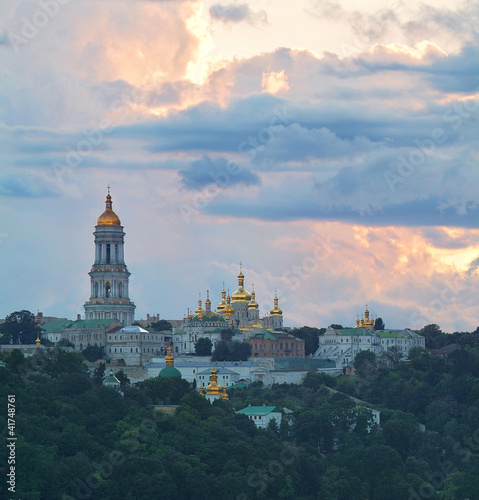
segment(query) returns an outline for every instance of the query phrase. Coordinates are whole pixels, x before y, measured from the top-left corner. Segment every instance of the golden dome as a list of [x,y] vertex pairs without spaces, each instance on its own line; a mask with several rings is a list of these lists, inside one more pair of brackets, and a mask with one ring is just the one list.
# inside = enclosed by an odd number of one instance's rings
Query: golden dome
[[224,281],[223,283],[222,298],[221,302],[217,305],[217,311],[220,312],[226,307],[226,292],[224,288]]
[[229,400],[228,395],[226,391],[226,386],[223,386],[222,399],[225,400]]
[[202,316],[205,311],[204,310],[202,307],[202,302],[201,298],[199,298],[198,303],[198,307],[195,311],[195,314],[201,316]]
[[121,225],[120,219],[112,209],[112,203],[110,194],[108,193],[106,200],[106,210],[102,213],[98,219],[97,225],[102,226],[108,225],[117,226]]
[[209,290],[207,290],[207,298],[205,302],[205,307],[207,312],[211,311],[211,302],[209,298]]
[[279,308],[278,303],[278,299],[276,293],[275,295],[274,302],[274,306],[273,308],[270,312],[270,314],[275,316],[279,316],[283,314],[282,310]]
[[211,371],[210,382],[206,389],[206,394],[209,395],[218,395],[222,393],[222,387],[218,385],[217,380],[217,371],[213,365],[213,367]]
[[243,301],[247,301],[247,302],[251,301],[251,294],[247,291],[245,290],[244,285],[244,273],[243,275],[241,268],[241,264],[240,267],[240,271],[238,275],[238,289],[232,294],[231,298],[233,302]]
[[169,346],[167,349],[167,355],[165,358],[165,366],[174,366],[174,358],[172,354],[172,348]]
[[251,310],[255,310],[259,308],[259,305],[255,299],[255,293],[253,289],[251,296],[251,300],[248,304],[248,309]]

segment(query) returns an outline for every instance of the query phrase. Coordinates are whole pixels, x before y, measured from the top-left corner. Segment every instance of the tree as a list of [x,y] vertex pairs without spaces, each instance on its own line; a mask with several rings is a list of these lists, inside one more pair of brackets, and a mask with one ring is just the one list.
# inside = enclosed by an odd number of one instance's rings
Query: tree
[[172,329],[172,324],[169,322],[165,320],[158,320],[160,321],[150,323],[149,327],[156,331],[171,331]]
[[229,328],[226,328],[221,331],[221,339],[224,341],[231,341],[231,340],[234,335],[234,334],[233,330]]
[[294,329],[289,333],[305,341],[305,355],[314,354],[319,346],[319,337],[324,329],[320,329],[312,327],[304,326],[303,327]]
[[120,384],[123,389],[126,385],[130,385],[131,382],[126,373],[123,369],[120,369],[119,371],[115,373],[115,377],[119,380]]
[[380,317],[376,319],[374,325],[374,330],[376,331],[380,330],[384,330],[385,329],[385,325],[382,319]]
[[440,329],[439,325],[435,324],[430,324],[425,326],[420,330],[420,334],[425,337],[425,348],[439,348],[444,346],[444,334]]
[[210,339],[204,337],[200,337],[195,344],[195,352],[197,356],[207,356],[211,355],[212,349],[212,343]]
[[392,368],[396,368],[402,358],[402,352],[399,347],[400,346],[391,346],[385,351],[381,353],[382,357],[385,359],[387,364]]
[[303,384],[305,387],[309,387],[317,390],[323,385],[330,387],[334,387],[336,384],[336,379],[332,376],[324,372],[312,371],[308,371],[305,376],[303,380]]
[[74,347],[74,345],[72,342],[65,338],[61,338],[55,345],[58,347]]
[[104,347],[94,346],[89,346],[83,350],[82,354],[85,358],[86,359],[91,362],[97,361],[99,359],[103,359],[105,355]]
[[330,327],[334,329],[341,329],[339,330],[343,329],[343,326],[339,324],[331,324]]
[[376,354],[369,350],[365,350],[359,352],[354,359],[353,365],[356,371],[357,375],[363,378],[371,379],[376,377],[378,373],[376,361]]
[[251,355],[252,351],[251,343],[234,341],[227,342],[223,341],[219,341],[213,353],[212,358],[213,361],[238,361],[240,360],[247,361]]
[[20,311],[16,311],[10,314],[5,318],[5,322],[0,325],[0,333],[2,336],[0,339],[0,344],[34,344],[40,331],[39,327],[36,322],[35,317],[29,310],[22,310]]
[[104,362],[101,362],[99,366],[94,370],[93,375],[93,379],[95,384],[101,384],[103,380],[105,373],[106,367]]

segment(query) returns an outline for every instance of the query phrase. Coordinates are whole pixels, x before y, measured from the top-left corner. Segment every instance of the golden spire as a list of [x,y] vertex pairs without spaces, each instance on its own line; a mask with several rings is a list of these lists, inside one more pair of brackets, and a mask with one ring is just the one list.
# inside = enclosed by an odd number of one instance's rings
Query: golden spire
[[209,290],[207,290],[207,298],[205,302],[205,307],[206,311],[211,311],[211,302],[209,298]]
[[248,304],[248,309],[257,309],[259,308],[259,304],[256,302],[255,298],[254,283],[252,283],[252,287],[251,300]]
[[38,310],[36,318],[37,334],[36,345],[36,349],[40,349],[40,342],[41,344],[40,337],[40,332],[41,328],[40,321],[41,315],[40,317],[40,313]]
[[172,349],[170,345],[167,349],[167,355],[165,358],[165,366],[169,367],[167,366],[173,367],[174,365],[174,358],[172,354]]
[[235,317],[235,311],[233,307],[231,305],[231,301],[230,296],[228,290],[227,302],[226,307],[223,309],[222,314],[227,318],[228,324],[231,328],[232,324],[230,317]]
[[186,320],[188,321],[192,320],[191,319],[189,308],[187,310],[187,315]]
[[242,301],[248,301],[248,303],[251,299],[251,294],[247,291],[245,290],[244,285],[244,275],[242,272],[242,265],[240,261],[240,271],[237,277],[238,277],[238,289],[232,294],[231,298],[233,302]]
[[203,388],[201,385],[199,389],[199,394],[204,397],[205,395],[203,389]]
[[360,324],[359,315],[357,315],[356,323],[356,327],[354,328],[360,328]]
[[195,315],[196,313],[200,318],[201,319],[204,312],[204,311],[202,308],[201,292],[200,294],[199,292],[198,307],[195,311]]
[[369,318],[369,312],[367,304],[366,303],[366,308],[364,314],[364,323],[363,323],[365,327],[373,327],[374,325],[374,320]]
[[274,306],[272,310],[270,312],[271,315],[277,316],[281,316],[282,314],[282,310],[279,308],[278,303],[277,291],[275,290]]
[[213,365],[211,372],[210,378],[210,382],[206,389],[206,394],[209,395],[217,395],[221,394],[221,386],[218,385],[217,380],[217,371]]
[[222,298],[221,302],[217,305],[217,310],[218,312],[222,312],[226,306],[226,298],[225,283],[223,282]]
[[112,200],[110,195],[109,186],[108,187],[108,193],[106,199],[106,210],[102,213],[98,219],[97,224],[98,226],[111,225],[120,226],[121,224],[120,219],[112,209]]
[[222,399],[225,400],[229,400],[228,395],[226,391],[226,386],[223,386]]

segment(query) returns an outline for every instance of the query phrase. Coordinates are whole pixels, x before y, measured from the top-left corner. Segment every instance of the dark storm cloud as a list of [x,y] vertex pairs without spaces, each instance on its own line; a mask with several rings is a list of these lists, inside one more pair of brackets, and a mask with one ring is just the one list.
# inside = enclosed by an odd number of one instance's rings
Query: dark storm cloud
[[221,21],[225,23],[229,22],[236,23],[246,21],[252,24],[267,24],[268,21],[266,12],[262,10],[255,12],[250,8],[248,4],[244,3],[245,4],[232,4],[226,5],[216,4],[211,7],[209,11],[212,18]]
[[206,155],[199,160],[193,161],[187,170],[180,170],[181,182],[187,189],[194,190],[201,189],[210,185],[215,184],[224,189],[232,185],[242,184],[248,186],[261,184],[258,176],[249,170],[231,162],[229,162],[224,158],[217,158],[213,159]]

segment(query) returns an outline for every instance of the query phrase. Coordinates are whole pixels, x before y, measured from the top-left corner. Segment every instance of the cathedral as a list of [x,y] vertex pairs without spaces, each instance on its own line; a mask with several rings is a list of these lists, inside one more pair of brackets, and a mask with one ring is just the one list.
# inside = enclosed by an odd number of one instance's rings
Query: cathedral
[[222,339],[221,331],[229,328],[233,329],[234,335],[233,340],[246,340],[260,332],[279,330],[283,329],[283,312],[278,305],[278,296],[274,296],[274,306],[266,316],[260,317],[260,309],[253,289],[251,293],[244,288],[244,276],[241,265],[238,276],[238,289],[230,295],[225,289],[223,283],[222,298],[213,312],[208,290],[206,291],[205,309],[200,297],[198,301],[198,307],[191,316],[189,311],[183,322],[175,329],[173,337],[176,354],[190,354],[195,352],[195,343],[200,338],[207,338],[211,341],[213,350],[216,348],[216,344]]
[[244,276],[240,263],[240,270],[238,276],[238,289],[232,294],[226,294],[223,282],[222,299],[216,308],[216,312],[211,311],[211,302],[209,298],[209,289],[207,292],[207,297],[204,310],[202,307],[201,297],[198,302],[198,307],[195,311],[195,315],[191,317],[188,311],[186,322],[193,323],[204,322],[215,323],[219,326],[227,324],[228,327],[240,329],[242,331],[251,331],[252,326],[260,324],[262,327],[272,329],[283,329],[283,314],[278,304],[278,299],[276,294],[274,300],[274,306],[270,313],[262,318],[260,316],[259,304],[256,300],[254,288],[250,294],[244,287]]
[[119,218],[112,208],[112,200],[108,189],[108,194],[106,198],[106,209],[98,219],[94,234],[95,252],[94,263],[90,272],[91,292],[90,298],[84,305],[86,319],[116,319],[126,326],[132,325],[134,320],[135,304],[129,300],[129,273],[124,260],[124,238],[125,234]]

